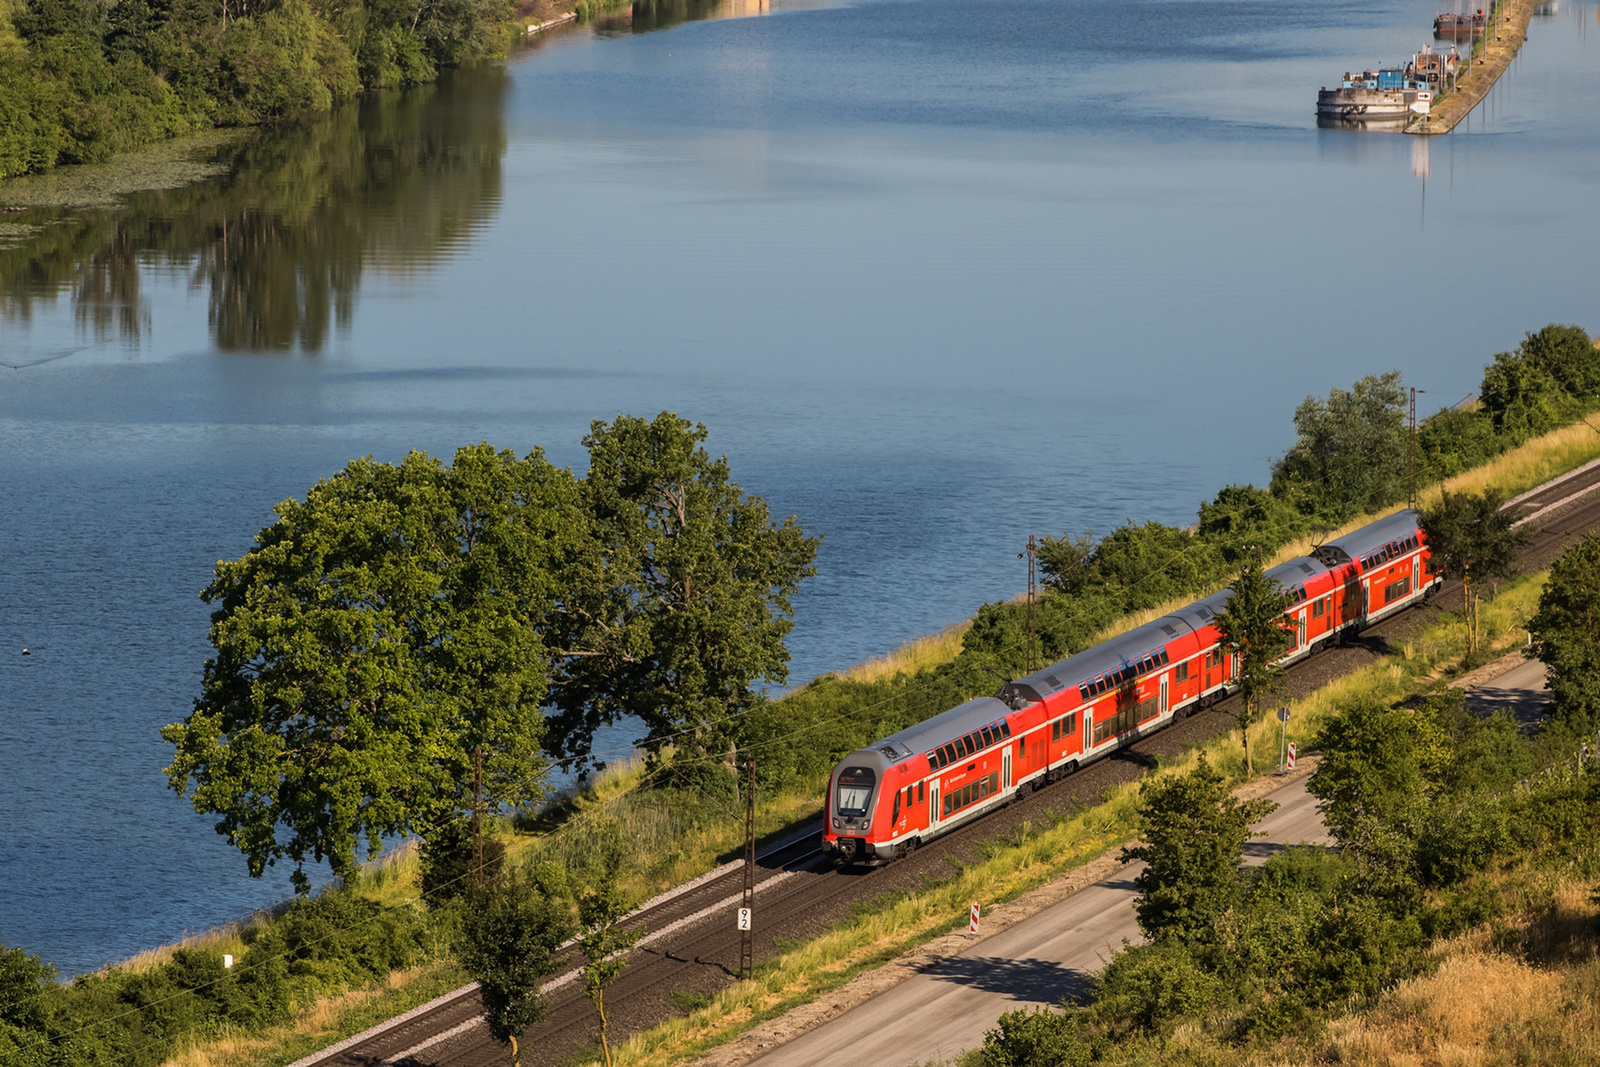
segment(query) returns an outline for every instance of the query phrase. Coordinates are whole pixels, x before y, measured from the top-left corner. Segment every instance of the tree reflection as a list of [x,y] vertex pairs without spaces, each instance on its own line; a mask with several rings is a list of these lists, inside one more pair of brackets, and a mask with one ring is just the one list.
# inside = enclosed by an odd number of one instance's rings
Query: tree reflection
[[217,347],[236,351],[321,350],[335,329],[348,326],[364,271],[371,269],[403,274],[429,268],[468,240],[496,212],[501,194],[507,74],[501,69],[466,70],[414,90],[382,92],[300,127],[265,131],[245,144],[225,149],[226,176],[175,189],[133,194],[118,209],[66,213],[26,212],[16,218],[43,226],[34,238],[0,252],[0,314],[26,320],[37,303],[70,293],[78,325],[101,341],[115,336],[136,343],[150,328],[141,285],[146,270],[178,270],[208,292],[210,326]]

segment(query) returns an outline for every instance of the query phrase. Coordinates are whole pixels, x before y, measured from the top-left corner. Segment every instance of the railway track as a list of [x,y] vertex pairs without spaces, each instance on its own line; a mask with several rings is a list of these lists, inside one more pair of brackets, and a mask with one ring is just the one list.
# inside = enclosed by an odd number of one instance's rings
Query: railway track
[[[755,954],[758,961],[817,935],[849,914],[853,903],[919,887],[978,856],[978,843],[1065,810],[1096,803],[1107,787],[1136,779],[1160,760],[1233,727],[1232,699],[1182,719],[1061,781],[1035,791],[885,867],[833,869],[816,844],[819,823],[757,857]],[[730,863],[645,905],[626,924],[654,931],[635,950],[633,960],[605,996],[614,1039],[655,1025],[733,981],[741,942],[731,919],[742,884],[742,867]],[[381,1027],[298,1062],[295,1067],[477,1067],[508,1062],[503,1048],[488,1036],[475,988],[467,987]],[[1568,544],[1600,524],[1600,465],[1580,469],[1508,503],[1535,533],[1522,558],[1527,569],[1547,568]],[[569,948],[545,994],[546,1016],[521,1042],[525,1065],[554,1065],[569,1062],[593,1048],[596,1036],[594,1011],[572,973],[578,958]],[[1443,611],[1455,582],[1430,601],[1374,626],[1348,644],[1329,648],[1295,665],[1289,672],[1289,695],[1300,696],[1380,658]]]

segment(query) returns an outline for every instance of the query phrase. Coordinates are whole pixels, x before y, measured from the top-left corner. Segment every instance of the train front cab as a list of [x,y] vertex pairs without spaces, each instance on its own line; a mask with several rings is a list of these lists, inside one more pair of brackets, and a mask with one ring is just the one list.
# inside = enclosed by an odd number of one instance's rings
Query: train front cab
[[880,798],[895,786],[888,781],[890,766],[886,758],[877,751],[863,749],[853,753],[835,767],[829,782],[825,812],[824,847],[837,862],[866,862],[889,858],[893,851],[891,846],[888,855],[880,856],[874,842],[879,835],[874,833]]

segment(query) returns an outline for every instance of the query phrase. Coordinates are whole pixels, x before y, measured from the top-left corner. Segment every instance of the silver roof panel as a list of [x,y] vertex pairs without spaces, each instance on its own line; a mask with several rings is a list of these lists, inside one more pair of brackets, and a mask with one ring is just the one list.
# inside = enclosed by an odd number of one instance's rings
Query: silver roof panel
[[979,697],[947,710],[929,719],[888,736],[870,746],[871,750],[894,749],[892,760],[896,761],[923,753],[983,726],[1004,718],[1011,709],[994,697]]

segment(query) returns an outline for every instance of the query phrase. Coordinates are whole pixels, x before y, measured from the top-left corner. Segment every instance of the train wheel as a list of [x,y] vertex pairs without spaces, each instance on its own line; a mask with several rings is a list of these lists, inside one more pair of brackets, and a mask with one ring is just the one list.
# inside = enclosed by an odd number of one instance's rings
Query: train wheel
[[1065,769],[1065,774],[1069,776],[1075,774],[1079,769],[1079,764],[1076,760],[1068,762]]

